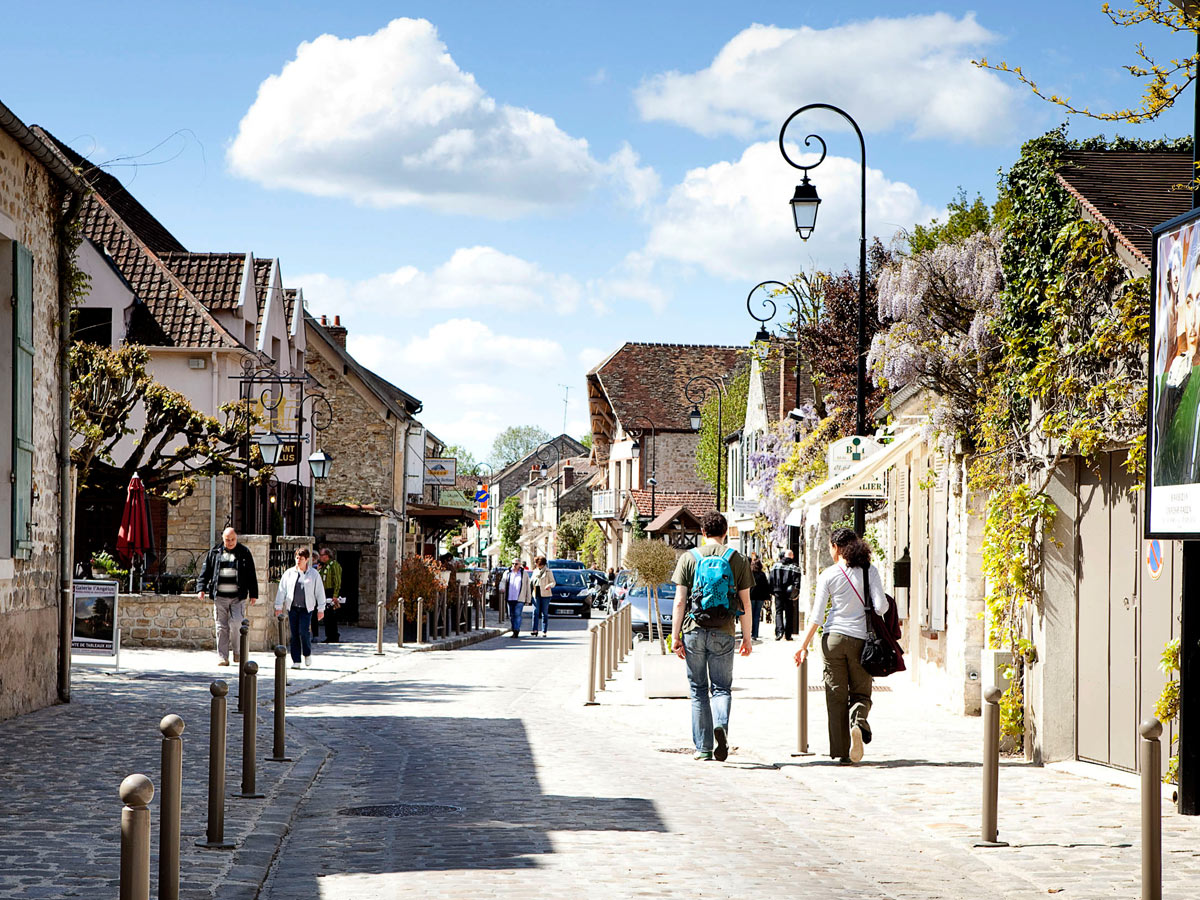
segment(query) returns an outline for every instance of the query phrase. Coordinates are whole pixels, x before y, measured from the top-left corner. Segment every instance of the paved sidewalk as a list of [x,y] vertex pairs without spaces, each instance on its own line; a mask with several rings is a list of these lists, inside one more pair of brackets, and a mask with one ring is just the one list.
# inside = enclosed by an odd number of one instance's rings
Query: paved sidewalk
[[[119,878],[120,781],[138,771],[160,787],[160,718],[172,712],[185,720],[181,880],[184,900],[254,898],[300,801],[331,754],[318,729],[304,728],[289,715],[287,751],[293,763],[271,763],[274,653],[257,652],[250,655],[258,664],[257,790],[267,796],[260,800],[235,799],[241,784],[243,717],[236,712],[237,667],[216,667],[213,652],[131,649],[122,651],[120,673],[84,663],[74,666],[72,702],[0,723],[0,745],[5,751],[3,790],[0,794],[0,898],[116,897]],[[343,627],[343,643],[314,647],[313,668],[288,669],[289,700],[359,672],[418,656],[418,647],[397,648],[393,626],[381,657],[375,655],[375,630]],[[226,838],[239,844],[235,851],[208,851],[194,845],[206,832],[210,683],[220,678],[228,683]],[[159,797],[152,802],[152,884],[157,881]],[[485,638],[500,633],[494,628],[466,637]]]

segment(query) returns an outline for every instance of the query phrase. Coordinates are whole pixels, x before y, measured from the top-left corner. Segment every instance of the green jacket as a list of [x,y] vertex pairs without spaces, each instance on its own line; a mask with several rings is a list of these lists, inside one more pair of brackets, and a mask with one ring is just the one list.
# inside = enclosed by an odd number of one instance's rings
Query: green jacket
[[321,567],[320,572],[327,597],[341,597],[342,575],[342,569],[339,563],[335,560],[331,560],[328,564]]

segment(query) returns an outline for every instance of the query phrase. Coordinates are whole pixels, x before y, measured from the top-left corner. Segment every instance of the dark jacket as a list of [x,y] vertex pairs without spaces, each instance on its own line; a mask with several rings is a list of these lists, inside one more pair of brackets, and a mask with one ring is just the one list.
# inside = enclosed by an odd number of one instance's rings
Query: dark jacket
[[771,570],[769,577],[770,588],[776,598],[787,599],[798,594],[800,586],[800,570],[795,565],[787,563],[778,563]]
[[762,571],[754,571],[754,585],[751,589],[751,602],[766,603],[771,598],[771,591],[766,573]]
[[[256,598],[260,595],[254,559],[248,548],[239,543],[232,550],[236,563],[238,583],[238,598],[243,601],[249,597]],[[225,549],[223,543],[215,546],[206,554],[197,581],[197,591],[215,596],[215,586],[219,554]]]

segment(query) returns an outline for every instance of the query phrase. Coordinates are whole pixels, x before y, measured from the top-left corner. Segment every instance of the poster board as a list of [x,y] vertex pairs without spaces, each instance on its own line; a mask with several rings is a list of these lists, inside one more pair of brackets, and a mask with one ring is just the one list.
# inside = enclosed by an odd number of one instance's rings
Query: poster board
[[1154,228],[1152,252],[1146,483],[1146,538],[1193,539],[1200,535],[1200,211],[1192,211]]
[[80,579],[72,582],[73,614],[73,629],[71,643],[72,655],[112,657],[114,667],[119,664],[120,635],[118,622],[119,582],[115,580],[90,580]]

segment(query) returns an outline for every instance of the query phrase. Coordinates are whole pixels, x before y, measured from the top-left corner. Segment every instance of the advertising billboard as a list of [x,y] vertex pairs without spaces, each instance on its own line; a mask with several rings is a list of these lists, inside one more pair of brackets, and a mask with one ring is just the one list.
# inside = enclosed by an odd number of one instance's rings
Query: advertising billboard
[[1158,226],[1153,233],[1148,403],[1146,537],[1187,539],[1200,536],[1200,211],[1194,211]]
[[112,580],[75,580],[72,585],[74,606],[74,628],[71,645],[74,651],[112,656],[117,652],[118,581]]

